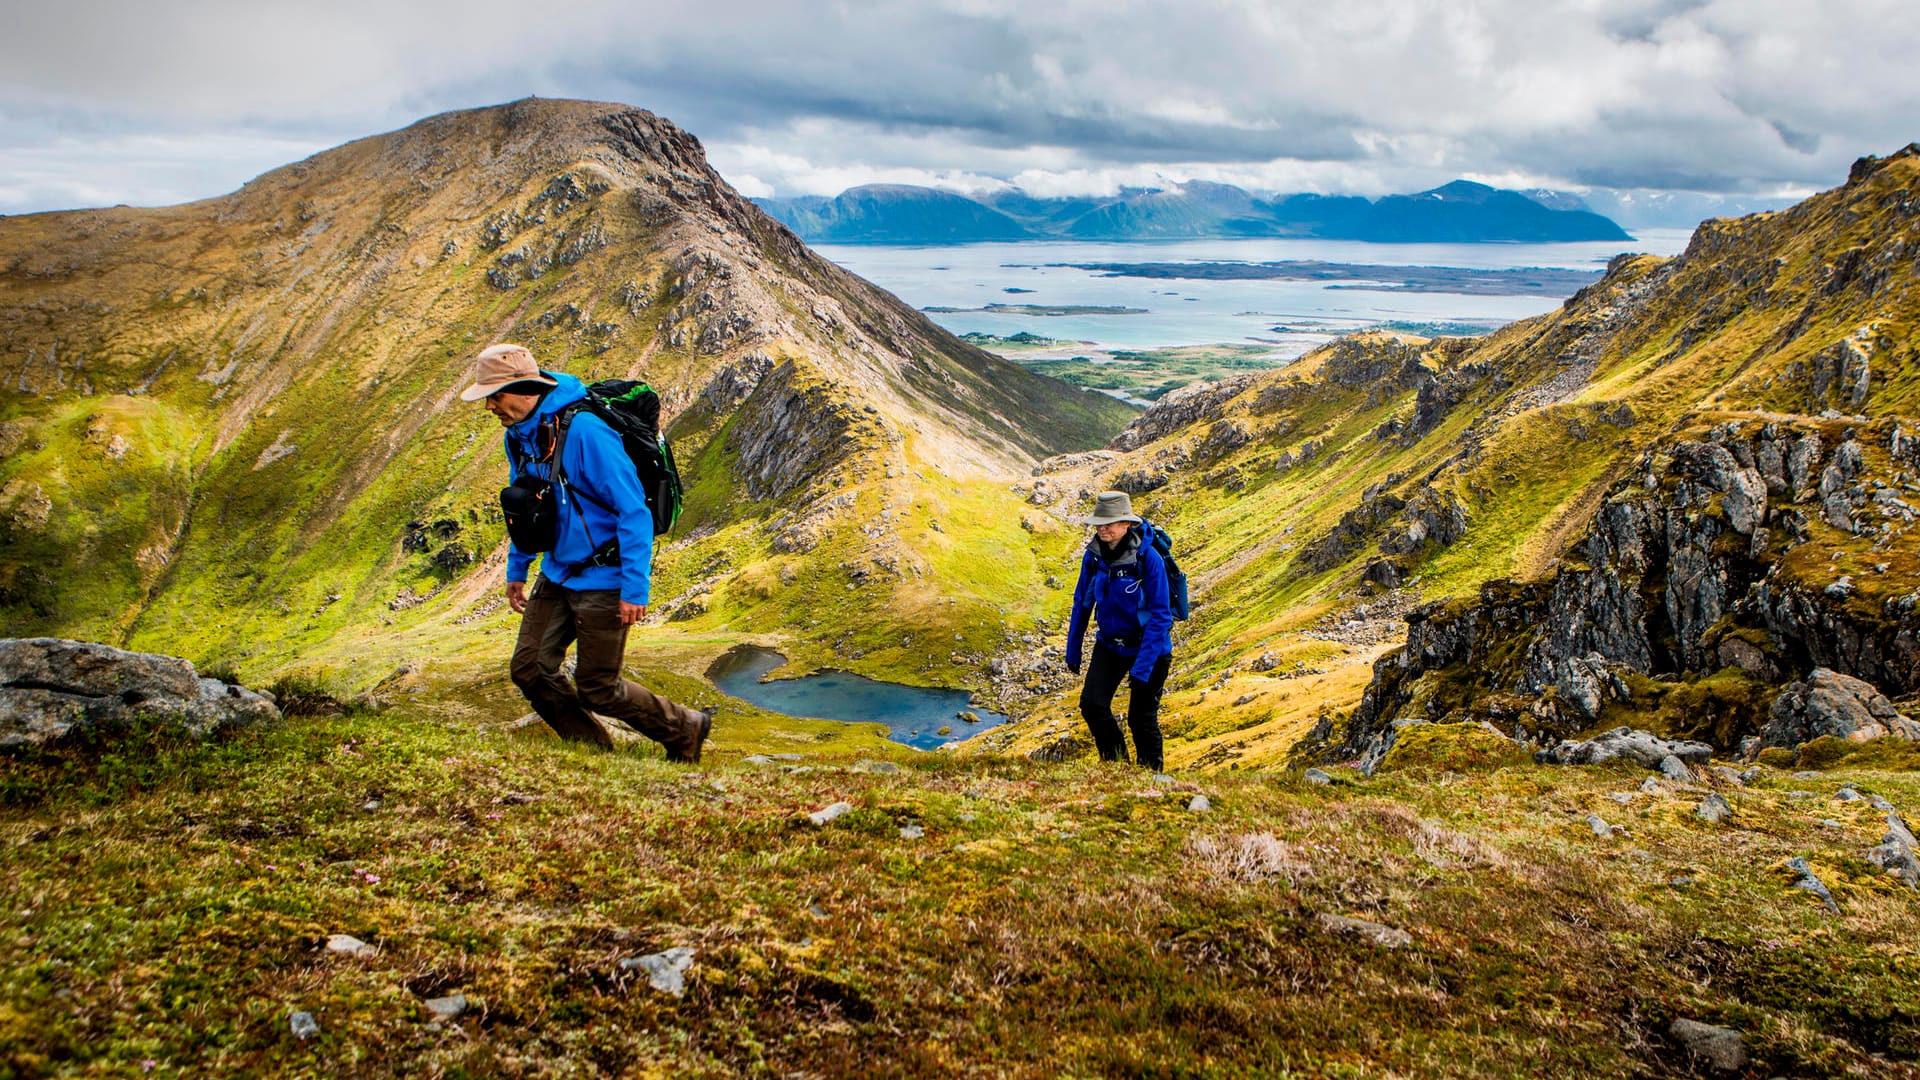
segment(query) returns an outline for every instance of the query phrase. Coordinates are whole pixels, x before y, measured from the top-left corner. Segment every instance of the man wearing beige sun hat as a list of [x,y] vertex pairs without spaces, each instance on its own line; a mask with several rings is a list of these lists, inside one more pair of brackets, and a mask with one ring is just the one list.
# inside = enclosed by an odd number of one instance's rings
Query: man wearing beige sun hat
[[[460,396],[467,401],[481,401],[503,426],[512,484],[501,493],[510,539],[505,596],[522,620],[509,674],[543,720],[562,738],[611,746],[611,738],[592,713],[611,717],[663,744],[669,760],[697,763],[712,724],[712,715],[680,705],[620,675],[629,628],[647,614],[655,524],[637,474],[618,433],[591,410],[580,407],[588,391],[575,376],[541,370],[526,347],[503,342],[485,349],[476,359],[474,381]],[[576,668],[570,681],[562,670],[569,643],[575,645]],[[529,591],[526,583],[536,556],[541,572]]]

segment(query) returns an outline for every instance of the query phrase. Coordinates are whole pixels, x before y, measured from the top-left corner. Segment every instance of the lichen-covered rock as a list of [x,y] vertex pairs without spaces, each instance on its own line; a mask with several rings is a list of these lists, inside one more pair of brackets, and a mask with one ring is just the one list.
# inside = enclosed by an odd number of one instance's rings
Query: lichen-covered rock
[[1824,735],[1860,742],[1891,736],[1911,741],[1920,739],[1920,724],[1900,713],[1885,695],[1865,681],[1822,667],[1814,669],[1805,682],[1795,682],[1786,687],[1775,701],[1761,735],[1762,746],[1794,747]]
[[246,688],[199,677],[190,662],[169,656],[128,652],[100,644],[49,638],[0,640],[0,748],[53,744],[83,729],[143,722],[174,723],[198,739],[216,731],[279,719],[276,705]]

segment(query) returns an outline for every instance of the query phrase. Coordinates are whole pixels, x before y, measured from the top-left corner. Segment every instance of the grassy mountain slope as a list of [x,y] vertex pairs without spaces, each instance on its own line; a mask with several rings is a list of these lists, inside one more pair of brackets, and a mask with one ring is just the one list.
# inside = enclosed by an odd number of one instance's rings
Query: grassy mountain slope
[[[1405,613],[1419,604],[1474,597],[1492,579],[1540,580],[1556,571],[1614,487],[1646,459],[1722,424],[1828,428],[1829,448],[1855,429],[1868,461],[1859,482],[1912,486],[1920,470],[1887,460],[1892,432],[1920,412],[1920,277],[1913,260],[1920,203],[1920,150],[1862,161],[1847,184],[1783,212],[1704,224],[1679,258],[1618,257],[1602,280],[1548,315],[1514,324],[1484,339],[1346,338],[1284,370],[1172,394],[1113,443],[1115,453],[1059,460],[1030,486],[1031,503],[1065,509],[1082,492],[1113,484],[1135,491],[1148,514],[1171,528],[1195,587],[1195,619],[1176,630],[1176,662],[1166,708],[1170,760],[1181,765],[1255,764],[1280,758],[1319,720],[1345,717],[1373,677],[1372,661],[1403,639]],[[1846,533],[1813,521],[1792,573],[1814,586],[1854,572],[1865,610],[1920,586],[1905,526]],[[1042,705],[1035,720],[986,739],[990,747],[1070,750],[1086,742],[1068,694]],[[1779,670],[1764,689],[1768,697],[1791,672]]]
[[[810,621],[825,594],[845,621],[880,627],[924,622],[908,578],[945,557],[907,522],[922,482],[948,496],[977,500],[1045,455],[1099,444],[1134,413],[1113,400],[1032,375],[955,339],[897,300],[822,260],[724,184],[691,136],[650,114],[622,106],[533,100],[436,117],[266,174],[232,195],[180,207],[44,214],[0,220],[0,613],[14,633],[56,632],[265,669],[308,659],[357,664],[361,684],[408,656],[462,656],[511,625],[495,596],[505,546],[493,498],[504,474],[495,422],[456,398],[476,349],[501,338],[527,342],[546,366],[590,378],[643,372],[662,390],[690,490],[690,511],[659,569],[656,599],[686,619],[715,573],[751,568],[725,606],[751,626],[825,637]],[[966,543],[1029,551],[1019,520],[987,515]],[[1018,602],[994,580],[941,621],[950,625]]]
[[[1607,793],[1637,788],[1642,776],[1612,769],[1542,770],[1494,746],[1329,789],[1287,774],[1214,776],[1168,788],[1128,768],[913,755],[888,774],[809,747],[798,766],[712,763],[693,773],[647,758],[536,745],[403,707],[377,719],[303,719],[203,746],[139,745],[67,760],[10,762],[0,794],[0,842],[10,854],[0,893],[0,1068],[14,1074],[847,1076],[1672,1076],[1693,1068],[1669,1027],[1683,1017],[1742,1030],[1755,1076],[1910,1076],[1920,1048],[1916,906],[1886,878],[1869,876],[1857,853],[1879,837],[1882,814],[1830,799],[1843,780],[1910,807],[1920,796],[1913,773],[1849,770],[1808,780],[1776,773],[1726,793],[1740,816],[1719,826],[1692,817],[1695,796],[1668,787],[1620,806]],[[694,950],[681,995],[655,991],[631,959],[676,947]],[[1834,892],[1838,914],[1792,886],[1789,858],[1805,856]],[[469,1011],[437,1022],[424,1002],[458,993]],[[805,815],[843,799],[853,810],[824,828]],[[312,1014],[319,1034],[303,1042],[289,1032],[292,1012]],[[328,952],[334,933],[367,943],[366,956]],[[1627,832],[1602,839],[1584,821],[1597,812]],[[1384,944],[1334,918],[1384,927]],[[1819,823],[1796,788],[1819,796]],[[1197,785],[1213,808],[1188,810]]]

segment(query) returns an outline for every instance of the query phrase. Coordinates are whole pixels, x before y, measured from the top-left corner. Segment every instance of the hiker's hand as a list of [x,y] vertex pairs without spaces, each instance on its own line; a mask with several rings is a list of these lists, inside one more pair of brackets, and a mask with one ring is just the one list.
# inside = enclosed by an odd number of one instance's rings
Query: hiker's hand
[[510,581],[506,583],[505,592],[506,598],[512,611],[516,613],[524,613],[527,605],[525,582]]
[[637,605],[628,603],[623,600],[620,604],[620,616],[622,625],[631,626],[643,620],[648,615],[648,605],[643,604]]

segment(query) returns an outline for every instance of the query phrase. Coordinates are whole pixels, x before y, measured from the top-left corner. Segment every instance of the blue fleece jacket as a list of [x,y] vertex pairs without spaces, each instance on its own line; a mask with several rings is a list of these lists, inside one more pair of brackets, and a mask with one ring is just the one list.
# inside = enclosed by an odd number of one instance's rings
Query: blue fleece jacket
[[1152,526],[1144,521],[1132,529],[1140,538],[1134,562],[1111,566],[1104,547],[1097,538],[1090,540],[1084,553],[1071,614],[1065,657],[1068,667],[1079,670],[1083,640],[1089,614],[1098,624],[1097,642],[1120,655],[1134,658],[1129,673],[1136,682],[1147,683],[1160,659],[1171,654],[1171,629],[1174,622],[1164,561],[1152,545]]
[[[542,555],[542,573],[555,584],[576,591],[618,589],[624,602],[641,605],[649,604],[651,559],[654,539],[653,523],[638,476],[617,432],[584,408],[571,418],[561,452],[567,490],[558,498],[558,538],[553,551]],[[587,396],[582,381],[565,373],[543,372],[560,384],[546,395],[533,414],[506,429],[505,440],[512,479],[528,474],[552,480],[551,461],[541,460],[546,439],[537,437],[540,427],[552,425],[558,413]],[[535,556],[509,545],[507,581],[525,582]],[[622,561],[612,566],[585,566],[599,545],[617,534]]]

